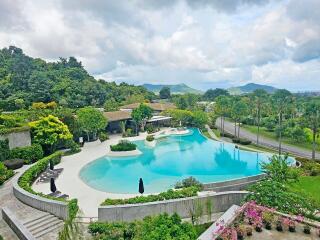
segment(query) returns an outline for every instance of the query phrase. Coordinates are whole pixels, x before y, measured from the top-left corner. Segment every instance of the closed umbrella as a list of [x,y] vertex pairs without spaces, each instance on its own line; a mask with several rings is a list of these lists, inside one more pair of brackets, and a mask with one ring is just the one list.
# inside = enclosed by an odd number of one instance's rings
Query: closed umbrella
[[50,160],[49,165],[50,170],[54,170],[54,165],[52,160]]
[[142,178],[140,178],[139,183],[139,193],[142,194],[144,193],[144,184]]
[[57,191],[57,188],[56,187],[54,178],[50,178],[50,189],[52,193],[53,191],[53,193]]

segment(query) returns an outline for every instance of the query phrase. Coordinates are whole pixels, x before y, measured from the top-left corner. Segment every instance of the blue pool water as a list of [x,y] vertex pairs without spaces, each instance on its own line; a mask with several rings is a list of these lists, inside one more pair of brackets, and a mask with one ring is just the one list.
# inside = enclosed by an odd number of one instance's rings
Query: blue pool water
[[139,178],[143,178],[146,193],[152,193],[164,191],[173,187],[176,182],[185,178],[192,176],[204,183],[214,182],[239,178],[255,175],[261,173],[260,163],[269,160],[270,154],[252,152],[236,149],[234,144],[224,143],[208,139],[201,134],[198,129],[191,129],[190,134],[183,136],[172,136],[159,140],[155,148],[150,148],[144,145],[144,141],[136,141],[138,148],[144,154],[134,157],[104,157],[96,160],[83,167],[80,172],[80,178],[91,187],[101,191],[116,193],[137,193]]

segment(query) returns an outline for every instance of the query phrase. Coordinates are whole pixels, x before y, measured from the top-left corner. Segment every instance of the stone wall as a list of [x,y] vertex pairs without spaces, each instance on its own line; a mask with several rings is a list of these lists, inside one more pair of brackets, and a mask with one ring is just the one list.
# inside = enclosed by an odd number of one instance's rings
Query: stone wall
[[237,179],[228,181],[217,182],[211,183],[203,184],[204,188],[204,191],[213,191],[217,192],[230,191],[238,191],[245,190],[247,186],[248,186],[255,183],[265,177],[265,174],[258,174],[260,175],[251,176]]
[[13,193],[16,198],[27,205],[42,211],[48,212],[54,215],[59,218],[64,220],[68,219],[68,204],[65,202],[48,199],[28,192],[23,189],[16,183],[13,186]]
[[147,216],[152,215],[157,215],[162,213],[166,213],[171,214],[176,213],[183,218],[190,218],[192,214],[199,210],[201,207],[203,215],[207,215],[209,213],[208,206],[212,205],[211,213],[222,212],[226,211],[229,207],[235,204],[237,205],[241,203],[241,202],[248,192],[244,191],[229,191],[231,192],[211,193],[204,196],[200,196],[178,199],[138,204],[117,205],[109,206],[100,206],[98,209],[98,221],[130,221],[142,219]]
[[9,141],[9,148],[12,149],[18,147],[30,146],[31,144],[31,137],[30,130],[25,130],[27,131],[15,132],[9,133],[4,135],[0,135],[0,140],[8,139]]

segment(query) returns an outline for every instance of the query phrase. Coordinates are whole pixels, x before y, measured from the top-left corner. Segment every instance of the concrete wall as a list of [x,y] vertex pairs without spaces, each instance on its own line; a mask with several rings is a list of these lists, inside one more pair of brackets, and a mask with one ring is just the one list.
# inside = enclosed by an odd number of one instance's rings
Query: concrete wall
[[239,205],[248,192],[244,191],[231,191],[229,192],[213,193],[203,196],[198,196],[194,197],[170,200],[147,203],[139,204],[118,205],[110,206],[100,206],[98,209],[98,221],[130,221],[142,219],[147,216],[152,215],[157,215],[162,213],[166,213],[171,214],[176,213],[183,218],[190,218],[191,216],[197,209],[202,208],[203,215],[206,215],[208,212],[207,206],[211,201],[212,207],[211,213],[222,212],[226,211],[229,207],[235,204]]
[[36,195],[30,193],[19,187],[17,183],[16,182],[13,186],[13,193],[15,197],[25,204],[42,211],[48,212],[54,215],[59,218],[64,220],[68,219],[68,204],[65,202],[60,201],[52,200]]
[[8,139],[9,141],[9,148],[12,149],[18,147],[30,146],[31,144],[31,139],[30,130],[26,130],[26,131],[19,132],[15,132],[3,135],[0,135],[0,140]]
[[36,240],[33,236],[26,228],[23,224],[23,223],[19,221],[15,215],[8,209],[4,207],[2,210],[2,215],[3,219],[15,233],[18,237],[21,240]]
[[260,175],[246,177],[238,179],[228,181],[218,182],[203,184],[204,188],[205,191],[209,190],[217,192],[230,191],[239,191],[243,190],[248,186],[255,183],[265,177],[265,174],[258,174]]

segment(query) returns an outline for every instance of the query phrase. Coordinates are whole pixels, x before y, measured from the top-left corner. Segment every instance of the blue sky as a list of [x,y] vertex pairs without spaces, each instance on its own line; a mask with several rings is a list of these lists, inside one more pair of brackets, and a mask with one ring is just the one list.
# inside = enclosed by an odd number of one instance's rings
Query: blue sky
[[53,61],[61,57],[74,56],[81,60],[86,69],[92,74],[107,81],[125,82],[137,84],[149,83],[168,84],[185,83],[193,87],[201,89],[236,86],[251,82],[272,85],[279,88],[286,88],[293,91],[312,90],[320,90],[320,0],[314,0],[182,0],[133,0],[129,1],[95,0],[50,0],[46,1],[36,0],[0,0],[0,47],[15,45],[22,48],[29,55]]

